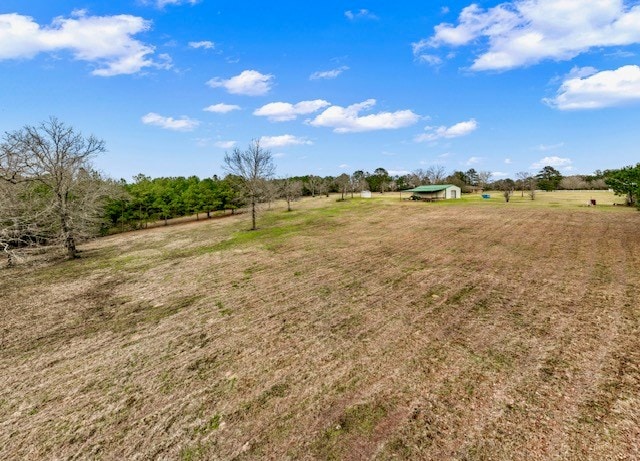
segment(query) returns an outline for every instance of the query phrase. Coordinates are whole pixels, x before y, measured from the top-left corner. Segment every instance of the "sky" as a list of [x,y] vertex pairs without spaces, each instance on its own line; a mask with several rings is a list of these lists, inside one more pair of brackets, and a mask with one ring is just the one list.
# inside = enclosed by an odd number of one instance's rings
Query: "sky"
[[245,149],[255,139],[273,154],[278,177],[312,174],[326,176],[382,167],[397,175],[441,165],[448,171],[491,171],[494,179],[515,178],[517,171],[535,173],[548,164],[567,175],[621,167],[640,162],[640,1],[605,0],[423,1],[392,2],[381,0],[304,2],[299,1],[187,0],[1,0],[0,5],[0,132],[6,132],[41,123],[54,116],[86,135],[93,134],[105,141],[108,151],[93,159],[96,167],[110,177],[129,180],[139,172],[152,177],[224,175],[223,157],[234,148]]

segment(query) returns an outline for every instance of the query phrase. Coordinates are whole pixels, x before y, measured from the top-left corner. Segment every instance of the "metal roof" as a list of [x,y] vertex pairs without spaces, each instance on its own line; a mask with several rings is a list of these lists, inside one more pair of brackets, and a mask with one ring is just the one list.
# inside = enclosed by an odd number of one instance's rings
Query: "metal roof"
[[406,190],[403,190],[403,192],[436,192],[444,190],[456,186],[448,184],[450,185],[427,185],[419,186],[415,188]]

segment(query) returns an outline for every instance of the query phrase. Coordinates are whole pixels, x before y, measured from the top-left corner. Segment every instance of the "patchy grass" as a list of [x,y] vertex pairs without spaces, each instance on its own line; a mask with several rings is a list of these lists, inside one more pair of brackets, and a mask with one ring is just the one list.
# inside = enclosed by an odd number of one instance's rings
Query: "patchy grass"
[[506,204],[496,193],[487,201],[475,196],[439,203],[400,201],[398,193],[336,202],[334,197],[301,200],[289,214],[281,203],[261,215],[258,231],[247,231],[247,215],[161,227],[102,238],[82,247],[82,258],[75,261],[43,261],[0,271],[0,458],[5,459],[386,459],[640,459],[640,212],[608,204],[619,199],[605,192],[597,197],[597,207],[587,207],[584,193],[557,192]]

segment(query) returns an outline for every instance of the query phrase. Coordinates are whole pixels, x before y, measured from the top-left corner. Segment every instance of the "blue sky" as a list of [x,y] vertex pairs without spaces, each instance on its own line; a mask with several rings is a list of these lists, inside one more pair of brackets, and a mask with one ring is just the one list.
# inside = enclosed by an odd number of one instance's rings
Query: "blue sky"
[[609,0],[443,1],[338,1],[310,2],[288,1],[251,2],[219,0],[59,0],[55,1],[3,0],[0,6],[0,131],[10,131],[55,116],[86,134],[92,133],[106,141],[108,152],[95,159],[96,166],[111,177],[129,179],[137,173],[155,176],[222,175],[222,157],[234,147],[244,148],[255,138],[274,154],[278,176],[313,174],[324,176],[383,167],[395,175],[439,164],[450,170],[492,171],[494,180],[551,165],[566,174],[590,173],[597,169],[615,168],[640,161],[640,3]]

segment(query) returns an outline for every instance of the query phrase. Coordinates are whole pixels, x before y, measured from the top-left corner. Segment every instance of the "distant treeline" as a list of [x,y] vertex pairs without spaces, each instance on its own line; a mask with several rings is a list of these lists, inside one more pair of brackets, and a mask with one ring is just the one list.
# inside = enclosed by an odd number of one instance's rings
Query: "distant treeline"
[[[294,199],[301,195],[308,196],[324,195],[337,192],[346,195],[365,190],[381,193],[406,189],[427,184],[449,183],[460,186],[464,193],[484,189],[500,189],[506,186],[516,189],[526,189],[533,180],[540,189],[608,189],[605,179],[606,172],[597,172],[592,175],[576,175],[563,177],[558,171],[548,166],[537,175],[521,174],[519,180],[501,179],[491,182],[491,173],[473,170],[455,171],[447,176],[443,167],[433,167],[426,170],[419,170],[402,175],[390,175],[385,168],[378,168],[372,173],[359,170],[350,175],[345,173],[336,177],[332,176],[321,177],[313,175],[296,176],[285,179],[265,180],[261,201],[267,204],[280,197]],[[106,222],[104,229],[121,230],[141,228],[151,222],[191,215],[211,217],[211,213],[223,211],[234,211],[245,206],[245,199],[239,186],[241,179],[230,175],[223,178],[214,177],[201,179],[197,176],[152,178],[139,173],[131,182],[119,180],[123,193],[108,200],[105,209]],[[298,186],[293,197],[286,197],[292,188],[285,188],[285,183]]]

